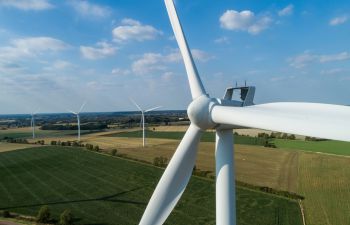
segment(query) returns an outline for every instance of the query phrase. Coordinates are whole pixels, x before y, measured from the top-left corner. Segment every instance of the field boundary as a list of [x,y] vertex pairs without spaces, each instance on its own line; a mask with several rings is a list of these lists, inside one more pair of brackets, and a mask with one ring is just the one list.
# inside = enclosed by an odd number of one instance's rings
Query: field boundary
[[306,225],[305,214],[304,213],[304,209],[302,205],[302,201],[300,200],[298,201],[301,213],[303,222],[303,225]]

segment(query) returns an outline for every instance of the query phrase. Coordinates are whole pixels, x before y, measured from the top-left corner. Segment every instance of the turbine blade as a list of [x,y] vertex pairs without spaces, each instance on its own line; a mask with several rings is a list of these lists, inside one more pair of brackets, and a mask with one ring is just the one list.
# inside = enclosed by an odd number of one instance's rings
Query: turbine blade
[[78,112],[78,114],[82,111],[87,102],[86,100],[81,106]]
[[156,106],[158,107],[151,108],[144,111],[144,112],[148,112],[153,111],[162,107],[163,106]]
[[190,87],[192,96],[192,100],[202,95],[206,94],[205,90],[200,78],[192,56],[189,48],[178,17],[174,4],[173,0],[165,0],[165,3],[169,17],[173,30],[176,39],[180,49],[183,59],[187,73]]
[[79,114],[75,112],[74,111],[70,110],[68,110],[67,108],[67,111],[75,115]]
[[143,111],[139,105],[131,98],[130,97],[130,101],[142,112]]
[[191,176],[195,162],[198,146],[202,132],[200,129],[193,125],[190,126],[178,147],[157,186],[150,200],[139,224],[142,225],[159,225],[163,224],[180,198]]
[[213,122],[220,124],[233,125],[263,129],[294,134],[344,141],[350,141],[350,107],[346,106],[312,103],[294,103],[283,102],[279,103],[272,103],[243,107],[214,106],[211,115]]

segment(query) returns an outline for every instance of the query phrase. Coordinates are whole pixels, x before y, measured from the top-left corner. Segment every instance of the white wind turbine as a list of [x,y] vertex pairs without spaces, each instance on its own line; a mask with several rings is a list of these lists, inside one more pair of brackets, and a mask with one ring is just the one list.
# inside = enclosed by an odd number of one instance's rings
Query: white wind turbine
[[310,103],[303,103],[287,102],[253,105],[254,87],[242,90],[246,98],[241,102],[231,100],[233,88],[228,89],[224,99],[210,98],[206,92],[199,76],[187,43],[172,0],[165,0],[166,6],[173,30],[183,58],[187,73],[193,101],[189,105],[187,110],[191,123],[158,184],[149,202],[140,222],[141,225],[159,225],[164,223],[180,198],[191,176],[195,161],[198,147],[202,133],[209,128],[216,129],[216,149],[215,153],[216,163],[216,225],[236,225],[236,218],[235,179],[233,146],[233,127],[249,127],[309,136],[345,141],[350,141],[350,107],[337,105]]
[[35,139],[35,117],[36,113],[40,110],[38,108],[37,110],[32,112],[31,115],[31,124],[32,134],[32,138]]
[[68,111],[74,114],[74,116],[75,114],[77,118],[78,134],[78,141],[80,141],[80,114],[86,104],[86,100],[81,106],[78,112],[76,112],[69,110]]
[[132,99],[130,99],[136,107],[140,110],[141,114],[142,131],[143,143],[143,147],[145,147],[145,113],[148,112],[153,111],[162,107],[163,106],[159,106],[155,107],[145,110],[144,110]]

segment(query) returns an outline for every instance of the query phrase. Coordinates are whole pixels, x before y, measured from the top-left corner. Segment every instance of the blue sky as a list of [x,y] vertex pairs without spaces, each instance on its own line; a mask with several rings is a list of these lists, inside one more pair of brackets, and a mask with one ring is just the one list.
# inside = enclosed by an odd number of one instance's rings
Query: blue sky
[[[76,111],[83,102],[87,100],[86,111],[115,111],[136,110],[129,100],[130,96],[144,108],[161,105],[166,109],[185,109],[190,101],[190,93],[184,68],[170,25],[163,1],[159,0],[138,1],[134,0],[92,1],[64,0],[60,1],[40,0],[0,0],[0,113],[29,113],[39,107],[41,112],[63,112],[68,108]],[[176,0],[176,4],[183,27],[207,92],[214,97],[222,97],[226,87],[234,85],[236,81],[242,85],[246,79],[249,85],[257,86],[255,102],[260,103],[279,101],[300,101],[342,104],[350,104],[350,4],[347,0],[331,1],[290,1],[224,0],[220,1],[204,0]]]

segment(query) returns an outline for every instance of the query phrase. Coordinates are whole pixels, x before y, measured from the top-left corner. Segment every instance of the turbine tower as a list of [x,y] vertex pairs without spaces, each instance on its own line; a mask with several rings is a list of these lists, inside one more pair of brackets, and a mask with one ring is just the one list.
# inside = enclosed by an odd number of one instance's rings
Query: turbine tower
[[38,108],[37,110],[31,113],[31,124],[32,134],[32,138],[35,139],[35,116],[38,111],[40,110]]
[[180,24],[174,4],[172,0],[164,0],[173,30],[183,58],[188,77],[192,97],[192,101],[188,107],[187,112],[191,123],[159,182],[148,204],[139,225],[160,225],[164,223],[183,193],[190,179],[194,165],[201,136],[206,129],[216,129],[216,148],[215,152],[216,168],[216,225],[236,225],[236,218],[235,180],[234,163],[234,151],[233,128],[240,127],[256,128],[315,137],[345,141],[350,141],[350,107],[337,105],[310,103],[285,102],[254,105],[251,99],[256,88],[252,87],[245,89],[243,102],[232,100],[232,88],[228,89],[223,99],[211,98],[206,92],[202,83]]
[[148,112],[153,111],[162,107],[163,106],[159,106],[145,110],[144,110],[132,99],[130,99],[135,106],[140,110],[141,114],[142,131],[143,143],[143,147],[145,147],[145,119],[145,113]]
[[86,100],[81,106],[78,112],[76,112],[69,110],[68,111],[74,114],[74,116],[75,114],[77,118],[78,134],[78,141],[80,141],[80,114],[86,104]]

